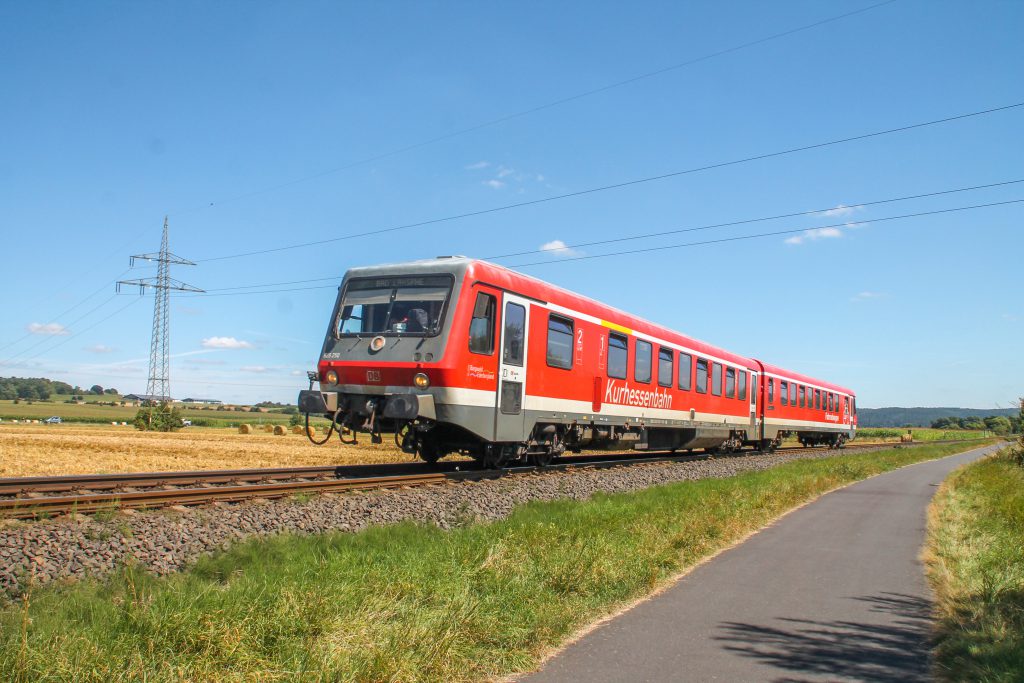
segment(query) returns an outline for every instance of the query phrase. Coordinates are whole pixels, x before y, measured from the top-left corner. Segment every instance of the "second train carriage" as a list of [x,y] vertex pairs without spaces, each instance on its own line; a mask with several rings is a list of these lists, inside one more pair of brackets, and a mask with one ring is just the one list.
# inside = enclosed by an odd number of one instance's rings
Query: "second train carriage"
[[431,463],[451,452],[468,454],[493,467],[524,458],[543,465],[564,451],[615,444],[641,450],[773,448],[788,434],[796,433],[803,443],[841,443],[856,433],[856,406],[853,392],[720,349],[539,280],[484,261],[455,257],[350,270],[344,277],[318,365],[319,390],[303,391],[298,399],[301,411],[329,416],[348,432],[368,432],[377,441],[383,431],[394,431],[401,447]]

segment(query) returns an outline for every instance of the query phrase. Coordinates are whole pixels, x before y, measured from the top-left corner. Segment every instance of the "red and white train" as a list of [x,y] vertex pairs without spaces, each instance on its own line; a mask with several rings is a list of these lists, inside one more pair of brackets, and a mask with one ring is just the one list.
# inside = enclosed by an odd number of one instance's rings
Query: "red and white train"
[[433,260],[352,269],[344,276],[318,365],[319,389],[300,392],[299,410],[332,418],[341,434],[364,431],[379,442],[382,431],[394,431],[401,448],[430,462],[456,452],[472,456],[491,468],[526,459],[542,466],[566,450],[613,446],[645,450],[737,450],[745,446],[772,450],[790,433],[804,443],[840,446],[856,434],[856,399],[852,390],[723,350],[542,281],[488,262],[458,257],[443,257]]

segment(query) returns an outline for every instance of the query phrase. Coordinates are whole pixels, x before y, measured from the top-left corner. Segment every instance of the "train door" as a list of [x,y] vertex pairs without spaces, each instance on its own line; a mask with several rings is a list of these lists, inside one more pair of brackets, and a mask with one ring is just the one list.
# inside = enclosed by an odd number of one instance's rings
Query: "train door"
[[750,427],[754,429],[756,435],[757,423],[757,419],[756,402],[758,382],[758,375],[754,372],[750,373],[751,381],[750,379],[749,406]]
[[499,382],[496,400],[497,404],[495,414],[495,442],[521,442],[526,440],[525,427],[525,412],[524,405],[526,380],[529,309],[529,300],[506,292],[504,298],[502,319],[501,352],[499,366]]

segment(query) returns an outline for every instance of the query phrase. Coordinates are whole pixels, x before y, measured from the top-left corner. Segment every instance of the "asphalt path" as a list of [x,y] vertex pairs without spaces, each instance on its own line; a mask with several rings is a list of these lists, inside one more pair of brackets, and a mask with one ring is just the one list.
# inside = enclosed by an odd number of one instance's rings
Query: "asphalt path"
[[602,625],[548,661],[540,671],[520,679],[529,683],[583,681],[588,683],[650,681],[837,681],[908,682],[928,679],[931,598],[919,557],[925,538],[926,509],[938,485],[953,469],[998,448],[987,447],[889,472],[833,492],[792,513],[690,573],[667,590]]

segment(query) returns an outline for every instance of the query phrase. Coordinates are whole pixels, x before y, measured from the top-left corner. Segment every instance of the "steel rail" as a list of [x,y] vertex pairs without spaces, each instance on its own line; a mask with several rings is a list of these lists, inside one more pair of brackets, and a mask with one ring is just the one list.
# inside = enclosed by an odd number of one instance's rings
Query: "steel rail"
[[[425,463],[391,463],[380,465],[365,465],[142,473],[10,478],[0,480],[0,494],[16,497],[0,498],[0,517],[27,518],[66,513],[80,513],[133,508],[149,508],[217,502],[232,502],[256,498],[276,498],[305,493],[331,493],[367,489],[382,489],[500,478],[511,475],[593,468],[607,468],[664,462],[679,462],[748,455],[750,450],[731,454],[687,454],[667,452],[645,456],[628,453],[609,454],[604,456],[566,456],[548,467],[522,466],[500,469],[459,469],[463,463],[452,461],[441,464],[445,471],[423,471]],[[889,446],[924,445],[920,442],[911,444],[847,444],[845,449],[883,448]],[[778,451],[809,453],[830,451],[828,447],[794,447]],[[37,495],[41,493],[65,493],[83,490],[73,495]],[[141,491],[121,490],[132,488],[147,488]]]

